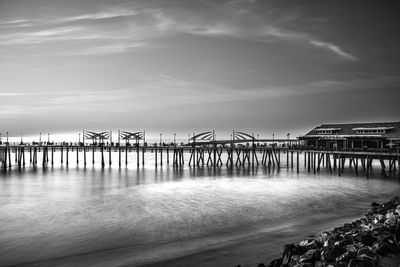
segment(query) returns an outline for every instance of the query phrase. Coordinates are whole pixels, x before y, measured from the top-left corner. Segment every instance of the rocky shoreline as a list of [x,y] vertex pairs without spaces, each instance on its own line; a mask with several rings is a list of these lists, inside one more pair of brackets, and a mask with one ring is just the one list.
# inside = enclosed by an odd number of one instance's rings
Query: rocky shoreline
[[[305,239],[297,243],[287,244],[283,247],[282,257],[274,260],[268,265],[271,267],[350,267],[400,266],[400,198],[396,197],[385,203],[381,204],[373,202],[371,210],[363,217],[350,223],[347,223],[340,227],[335,228],[331,231],[323,232],[315,237]],[[259,267],[267,266],[263,263],[259,263]]]

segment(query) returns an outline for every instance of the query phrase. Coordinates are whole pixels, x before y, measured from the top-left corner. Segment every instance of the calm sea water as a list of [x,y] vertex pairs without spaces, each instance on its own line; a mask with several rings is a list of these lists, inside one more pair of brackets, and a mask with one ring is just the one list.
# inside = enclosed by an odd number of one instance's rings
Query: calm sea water
[[[99,164],[83,166],[70,163],[68,168],[57,163],[53,168],[34,168],[28,165],[20,170],[14,167],[11,171],[0,172],[0,265],[81,266],[237,266],[255,266],[260,262],[266,262],[278,256],[284,243],[296,241],[359,217],[368,209],[371,201],[385,201],[396,195],[400,195],[400,185],[397,177],[381,178],[377,167],[374,177],[367,179],[361,174],[357,177],[352,170],[346,170],[342,176],[332,175],[323,169],[316,175],[306,173],[302,164],[299,174],[284,166],[280,171],[263,168],[198,168],[194,170],[188,167],[177,169],[165,165],[156,169],[153,162],[149,159],[144,167],[137,168],[134,159],[130,158],[131,163],[126,167],[111,166],[101,169]],[[76,161],[71,154],[71,163]]]

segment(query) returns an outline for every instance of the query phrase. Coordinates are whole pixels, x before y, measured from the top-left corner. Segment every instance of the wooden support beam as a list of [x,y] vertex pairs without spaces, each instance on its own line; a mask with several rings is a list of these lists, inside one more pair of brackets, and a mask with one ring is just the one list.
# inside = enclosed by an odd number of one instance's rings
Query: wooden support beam
[[237,157],[236,161],[235,166],[238,166],[238,162],[241,166],[240,153],[241,155],[241,150],[237,149],[236,150]]
[[109,156],[109,166],[113,165],[112,164],[112,150],[111,143],[108,148]]
[[355,162],[354,167],[356,174],[357,176],[358,174],[358,161],[359,161],[358,157],[355,157]]
[[125,148],[125,165],[129,164],[128,163],[128,147],[126,143]]
[[157,167],[158,162],[157,157],[157,153],[158,155],[157,150],[157,146],[155,146],[155,166]]
[[222,166],[223,164],[221,157],[223,150],[221,147],[219,150],[217,148],[217,155],[218,157],[217,162],[217,166]]
[[320,166],[324,157],[325,156],[321,153],[320,155],[318,152],[318,160],[317,171],[320,171]]
[[[167,147],[166,149],[167,155],[166,153],[167,161],[167,165],[169,165],[169,147]],[[139,164],[138,163],[138,165],[139,165]]]
[[145,164],[145,147],[143,147],[142,150],[142,166],[146,165]]
[[140,157],[139,144],[137,144],[136,151],[136,157],[137,163],[137,167],[139,167],[140,163]]
[[160,150],[159,148],[160,156],[160,165],[163,166],[163,147],[161,143],[160,145]]
[[60,161],[62,165],[63,163],[63,145],[61,145],[60,148],[61,156],[61,160]]
[[293,151],[291,151],[291,169],[293,169]]
[[316,152],[313,152],[313,171],[315,175],[316,172]]
[[386,166],[382,157],[379,158],[379,159],[381,166],[381,172],[383,176],[383,177],[387,178],[386,169],[385,171],[386,167]]

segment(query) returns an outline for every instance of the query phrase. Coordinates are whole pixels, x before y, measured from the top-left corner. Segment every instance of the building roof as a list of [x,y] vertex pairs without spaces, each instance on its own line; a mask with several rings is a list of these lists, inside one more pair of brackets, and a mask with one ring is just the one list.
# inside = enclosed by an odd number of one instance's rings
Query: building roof
[[325,130],[340,129],[335,131],[332,135],[338,137],[340,136],[345,137],[355,136],[353,137],[360,136],[366,136],[364,137],[370,136],[371,133],[367,134],[359,134],[355,131],[366,130],[385,130],[387,133],[375,133],[373,134],[390,139],[399,139],[400,135],[400,121],[398,122],[382,122],[360,123],[356,123],[334,124],[322,124],[316,127],[303,136],[301,137],[320,137],[326,135],[321,134],[317,134],[317,129],[318,131]]

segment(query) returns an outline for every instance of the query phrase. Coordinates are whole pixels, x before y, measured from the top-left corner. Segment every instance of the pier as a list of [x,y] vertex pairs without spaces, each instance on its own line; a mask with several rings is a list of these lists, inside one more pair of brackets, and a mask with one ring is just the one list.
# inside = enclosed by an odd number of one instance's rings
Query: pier
[[[220,168],[224,166],[228,168],[241,167],[253,167],[261,166],[278,170],[286,169],[300,172],[300,168],[314,174],[318,173],[323,168],[340,176],[346,167],[351,168],[357,175],[361,174],[370,177],[374,161],[384,177],[393,174],[400,175],[399,163],[400,154],[398,150],[369,150],[365,151],[322,149],[307,148],[297,139],[260,139],[242,132],[233,132],[231,140],[215,140],[215,132],[206,132],[195,135],[189,139],[187,143],[176,143],[166,144],[161,141],[150,146],[145,141],[145,132],[129,132],[119,131],[117,143],[111,142],[111,133],[107,132],[98,133],[90,132],[85,132],[83,136],[92,141],[92,143],[85,142],[73,143],[64,142],[56,144],[48,142],[11,144],[7,142],[0,145],[0,159],[2,170],[7,170],[15,166],[21,168],[27,165],[47,167],[55,165],[56,157],[61,165],[69,166],[71,162],[71,156],[75,155],[76,164],[84,166],[91,165],[98,165],[102,168],[116,164],[120,167],[134,164],[138,167],[144,166],[149,158],[153,159],[155,168],[165,165],[171,165],[175,168],[180,168],[186,165],[194,169],[204,167]],[[133,163],[128,155],[134,154]],[[105,143],[108,138],[110,142]]]

